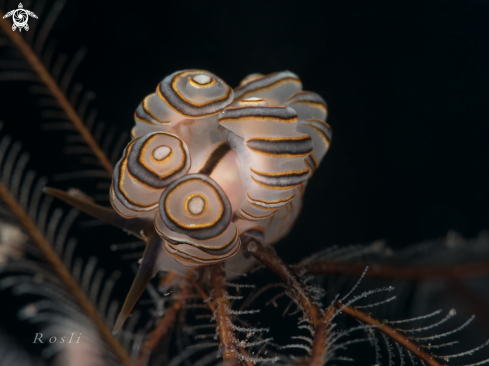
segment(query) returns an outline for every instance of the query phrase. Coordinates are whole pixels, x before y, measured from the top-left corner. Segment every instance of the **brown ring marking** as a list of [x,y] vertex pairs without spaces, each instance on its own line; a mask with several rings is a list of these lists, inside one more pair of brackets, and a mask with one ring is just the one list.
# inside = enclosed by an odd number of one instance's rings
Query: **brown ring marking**
[[331,141],[325,133],[324,131],[315,126],[311,123],[307,123],[304,125],[306,125],[313,129],[323,140],[328,147],[328,149],[331,144]]
[[295,104],[300,104],[307,105],[318,108],[322,109],[326,114],[328,111],[328,110],[326,106],[322,103],[321,102],[307,101],[296,101],[287,105],[291,107]]
[[302,175],[308,173],[308,169],[298,170],[293,170],[281,172],[276,172],[272,173],[264,172],[257,171],[250,167],[250,170],[254,173],[261,176],[268,177],[285,177],[293,175]]
[[[281,84],[288,82],[292,82],[303,85],[302,84],[299,79],[289,76],[278,80],[270,84],[250,90],[245,92],[240,96],[235,98],[234,101],[243,99],[246,96],[250,94],[264,91],[272,89]],[[261,81],[266,78],[276,75],[278,73],[272,73],[274,74],[265,75],[262,77],[253,80],[246,84],[238,86],[234,90],[236,92],[256,82]]]
[[[228,85],[226,92],[223,96],[205,101],[207,102],[197,103],[193,102],[187,99],[180,93],[176,87],[177,82],[179,77],[183,77],[190,73],[195,73],[195,70],[191,71],[184,71],[180,73],[174,75],[170,84],[171,89],[179,98],[182,102],[193,107],[200,107],[204,106],[225,100],[228,98],[232,90]],[[166,98],[161,92],[159,84],[157,90],[157,91],[160,98],[164,100],[169,107],[180,114],[183,113],[177,109],[172,105],[169,102]],[[205,115],[213,115],[219,112],[211,113]]]
[[[150,155],[151,158],[154,163],[158,164],[162,164],[168,161],[173,155],[173,148],[167,145],[160,145],[155,148],[154,148],[152,153]],[[170,154],[169,154],[164,158],[161,160],[159,160],[155,159],[153,155],[154,151],[155,150],[162,146],[166,146],[166,147],[170,148]]]
[[[158,132],[144,142],[137,160],[149,173],[153,175],[158,179],[166,179],[173,175],[177,173],[185,167],[187,159],[187,155],[183,146],[183,140],[176,136],[165,132]],[[182,159],[179,166],[169,173],[162,176],[159,175],[149,166],[146,163],[142,158],[146,151],[148,144],[155,138],[161,134],[168,135],[172,137],[176,137],[179,141],[179,146],[182,153]],[[129,175],[135,180],[139,183],[147,188],[155,190],[160,190],[164,188],[157,188],[153,187],[142,181],[135,176],[128,170]]]
[[[119,191],[126,200],[131,204],[138,207],[145,208],[149,208],[156,204],[144,204],[140,202],[134,200],[130,198],[124,190],[122,184],[124,177],[124,171],[126,168],[127,162],[127,158],[131,150],[134,143],[140,139],[140,136],[129,143],[126,149],[126,153],[121,161],[120,166],[118,173],[118,183],[117,187]],[[122,202],[120,203],[125,206]],[[133,176],[129,174],[131,177]]]
[[303,90],[298,92],[297,92],[292,95],[285,100],[285,102],[287,102],[299,95],[308,94],[314,94],[319,95],[315,93],[310,91]]
[[294,137],[257,137],[251,138],[246,142],[257,140],[262,141],[268,141],[272,142],[279,141],[289,141],[291,142],[296,141],[300,141],[309,140],[310,136],[306,134],[303,135]]
[[193,81],[193,77],[189,77],[188,80],[189,83],[193,86],[197,88],[205,88],[213,86],[216,82],[215,78],[214,78],[210,76],[210,81],[206,83],[201,84],[194,80]]
[[[194,193],[196,194],[193,194],[188,197],[187,198],[184,205],[186,212],[192,217],[199,217],[203,215],[206,212],[208,204],[207,199],[202,195],[198,193]],[[201,197],[204,201],[204,207],[201,213],[197,214],[192,214],[188,208],[189,201],[195,197]]]
[[179,110],[169,103],[169,102],[163,95],[160,90],[159,85],[157,89],[158,95],[168,107],[169,107],[175,112],[180,115],[186,116],[189,117],[196,117],[203,118],[211,116],[220,113],[222,109],[219,109],[214,112],[204,113],[197,116],[192,115],[190,114],[186,114]]
[[166,124],[170,123],[170,121],[162,121],[155,116],[150,110],[147,105],[147,100],[148,96],[143,99],[142,106],[145,113],[146,113],[153,119],[159,123]]
[[327,110],[327,107],[326,103],[322,97],[316,93],[308,91],[299,91],[289,97],[283,102],[287,104],[287,105],[291,105],[297,103],[306,102],[314,104],[318,104],[320,105]]
[[[168,235],[158,230],[157,226],[155,223],[155,228],[159,235],[163,237],[165,240],[171,243],[174,242],[181,244],[185,244],[189,245],[205,250],[222,250],[229,246],[235,240],[237,235],[238,235],[238,230],[236,226],[235,227],[235,234],[231,240],[219,247],[200,244],[194,244],[196,243],[180,240],[171,239]],[[211,238],[214,239],[216,238]]]
[[[294,116],[289,118],[283,118],[276,116],[266,117],[250,115],[244,115],[246,116],[232,117],[228,117],[220,118],[219,121],[220,124],[224,122],[237,122],[245,120],[269,121],[279,122],[284,123],[294,123],[298,121],[298,117]],[[245,107],[248,108],[249,106]]]
[[305,164],[309,167],[311,175],[315,170],[315,167],[314,169],[310,163],[309,163],[307,159],[304,159]]
[[331,126],[326,122],[322,120],[313,118],[309,118],[311,119],[306,119],[303,121],[308,122],[315,122],[321,124],[329,130],[333,131],[332,130]]
[[[138,216],[139,215],[136,211],[134,215],[135,216],[129,216],[126,214],[120,211],[116,206],[117,205],[112,205],[112,206],[117,213],[125,218],[133,218]],[[111,185],[111,191],[110,193],[113,197],[118,202],[123,206],[125,207],[122,203],[117,197],[115,193],[114,191],[113,193],[113,185]],[[129,211],[130,209],[126,207]]]
[[251,197],[247,191],[247,196],[250,200],[266,204],[272,204],[285,203],[291,200],[295,197],[295,193],[292,194],[292,196],[286,198],[273,201],[269,201],[257,199]]
[[[184,229],[191,230],[200,229],[204,229],[212,227],[221,219],[224,211],[224,204],[222,200],[217,191],[215,191],[214,187],[208,183],[204,181],[197,178],[193,178],[186,181],[179,185],[175,186],[172,190],[168,192],[165,198],[164,205],[164,209],[166,214],[170,221],[171,221],[177,226]],[[195,181],[195,180],[199,180],[201,182],[205,184],[212,189],[215,193],[221,205],[221,209],[219,213],[217,218],[213,221],[209,223],[203,224],[192,224],[188,225],[180,222],[171,214],[168,205],[168,200],[171,194],[177,189],[188,183]]]
[[306,99],[303,99],[299,98],[299,100],[307,100],[307,95],[311,96],[312,98],[317,100],[314,100],[322,103],[325,104],[325,102],[322,97],[318,94],[314,92],[305,90],[301,90],[301,91],[295,93],[286,99],[285,102],[288,102],[295,98],[299,96],[306,95]]
[[[189,263],[194,264],[197,266],[212,264],[214,263],[223,261],[235,255],[238,251],[241,245],[237,245],[238,248],[233,252],[228,255],[228,256],[224,257],[201,259],[201,261],[207,262],[209,263],[204,263],[196,261],[194,261],[191,259],[169,251],[169,254],[181,261]],[[191,256],[176,249],[172,247],[172,249],[179,252],[191,257]]]
[[[284,186],[276,186],[265,184],[259,181],[252,176],[250,176],[253,181],[260,186],[261,186],[268,189],[279,190],[288,190],[296,187],[303,183]],[[308,170],[307,170],[308,172],[310,171]]]
[[267,156],[280,157],[288,157],[293,158],[306,157],[312,152],[312,148],[308,152],[298,153],[278,153],[256,149],[256,148],[249,146],[248,142],[256,142],[267,141],[273,144],[275,142],[299,142],[308,140],[312,140],[310,136],[306,134],[306,135],[295,137],[281,137],[277,138],[257,137],[248,139],[246,142],[247,147],[254,152],[263,155]]
[[[303,84],[297,79],[292,77],[286,77],[288,78],[281,79],[271,84],[255,89],[254,89],[247,91],[237,98],[234,99],[234,101],[238,101],[243,99],[247,99],[243,97],[245,97],[251,95],[249,94],[257,93],[270,90],[275,88],[279,85],[287,82],[291,82],[299,84]],[[235,91],[239,89],[235,88]],[[250,83],[257,81],[255,80]]]
[[237,102],[240,104],[245,103],[256,104],[265,102],[267,101],[261,98],[257,98],[253,100],[251,100],[247,98],[243,99],[241,99]]
[[277,209],[282,207],[284,206],[277,207],[273,207],[271,208],[258,205],[252,202],[250,202],[248,201],[249,204],[254,207],[257,208],[264,210],[279,210]]
[[[172,239],[167,235],[161,231],[156,228],[156,224],[155,223],[155,228],[158,233],[168,241],[171,242],[179,242],[191,245],[195,245],[194,244],[193,242],[188,242],[180,240],[181,241],[177,241],[173,239]],[[224,235],[226,231],[227,227],[222,232],[215,236],[207,239],[194,239],[201,241],[214,240]],[[179,234],[188,236],[188,235],[184,233],[180,233],[175,231],[170,228],[161,220],[163,223],[163,225],[171,231]],[[161,219],[161,215],[160,218]]]
[[240,211],[246,215],[247,215],[255,219],[262,219],[267,218],[274,215],[278,210],[277,208],[274,212],[273,212],[267,215],[261,216],[256,216],[251,214],[247,212],[241,208]]
[[[222,255],[214,255],[217,258],[205,258],[197,256],[192,255],[184,252],[175,247],[174,245],[168,242],[164,244],[169,246],[174,250],[178,252],[186,255],[192,258],[200,259],[200,260],[204,261],[208,261],[223,260],[228,258],[236,253],[240,246],[240,239],[238,238],[236,247],[238,248],[233,252]],[[214,254],[209,253],[207,254],[212,255]],[[169,254],[173,254],[175,253],[171,253]],[[236,238],[236,237],[237,236],[233,237]]]
[[134,119],[138,122],[144,123],[147,124],[154,126],[156,125],[150,121],[145,119],[142,117],[140,117],[137,113],[137,109],[134,113]]
[[[315,158],[313,154],[311,154],[303,161],[307,164],[306,165],[310,167],[311,173],[312,173],[317,169],[319,165],[316,158]],[[312,163],[310,162],[311,160],[312,162]]]
[[311,153],[309,156],[313,161],[317,170],[318,166],[319,168],[319,163],[315,156],[313,156],[315,155]]
[[247,229],[246,230],[245,232],[240,235],[245,235],[250,231],[255,230],[261,232],[263,235],[265,231],[265,228],[262,226],[257,226],[259,225],[255,226],[254,226]]
[[200,103],[196,103],[190,100],[189,100],[182,95],[176,87],[177,82],[180,77],[184,77],[189,74],[192,73],[196,73],[195,69],[194,71],[184,71],[173,76],[171,83],[171,88],[173,91],[175,93],[180,97],[182,101],[186,102],[186,103],[195,107],[200,107],[204,106],[220,101],[227,99],[232,89],[228,86],[227,85],[227,89],[226,93],[222,96],[217,98],[211,99],[205,102]]
[[[218,118],[218,122],[230,120],[231,122],[234,120],[248,119],[261,120],[265,121],[268,120],[273,120],[278,122],[289,123],[293,122],[298,121],[298,114],[291,107],[287,106],[274,106],[276,107],[264,106],[247,105],[243,106],[237,106],[231,107],[223,111]],[[250,114],[235,116],[227,117],[235,111],[241,111],[243,110],[249,110]],[[290,115],[290,117],[285,117],[272,113],[275,112],[280,112],[285,113]],[[256,111],[260,112],[261,109],[267,111],[264,115],[260,115],[256,113]],[[229,112],[226,115],[225,112]]]
[[[237,90],[241,89],[245,87],[251,83],[255,81],[261,80],[268,77],[271,77],[278,74],[280,72],[275,72],[265,75],[258,73],[251,74],[247,76],[242,80],[241,79],[240,85],[233,89]],[[252,80],[247,81],[245,80],[250,79]],[[250,77],[251,75],[251,79]]]

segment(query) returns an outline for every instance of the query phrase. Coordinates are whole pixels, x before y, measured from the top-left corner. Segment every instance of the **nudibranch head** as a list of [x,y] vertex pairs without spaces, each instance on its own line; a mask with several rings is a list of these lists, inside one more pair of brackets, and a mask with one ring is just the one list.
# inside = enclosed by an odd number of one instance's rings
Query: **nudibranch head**
[[305,186],[329,148],[332,135],[330,126],[326,123],[327,107],[323,99],[313,92],[302,91],[302,84],[297,75],[287,71],[267,75],[253,74],[246,77],[234,90],[216,75],[204,70],[186,70],[173,73],[162,80],[154,93],[147,96],[136,109],[132,139],[115,168],[110,196],[112,205],[120,215],[127,219],[145,223],[143,233],[148,243],[138,274],[121,313],[116,329],[120,326],[151,277],[160,269],[185,273],[188,268],[228,261],[235,271],[245,270],[250,263],[241,256],[236,256],[240,249],[241,241],[256,240],[265,245],[273,244],[287,234],[300,212]]

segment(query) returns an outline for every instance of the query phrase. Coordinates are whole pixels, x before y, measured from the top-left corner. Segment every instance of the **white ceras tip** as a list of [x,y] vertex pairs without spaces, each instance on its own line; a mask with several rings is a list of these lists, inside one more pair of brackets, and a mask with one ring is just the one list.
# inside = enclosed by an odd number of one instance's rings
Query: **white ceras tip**
[[200,74],[195,76],[191,79],[195,82],[202,85],[210,83],[212,80],[212,78],[208,75],[204,74]]
[[168,157],[171,154],[172,150],[169,146],[163,145],[154,149],[152,153],[154,159],[158,161],[161,161]]
[[187,208],[191,215],[198,215],[202,214],[205,208],[206,204],[204,198],[198,195],[194,195],[189,201],[188,199]]

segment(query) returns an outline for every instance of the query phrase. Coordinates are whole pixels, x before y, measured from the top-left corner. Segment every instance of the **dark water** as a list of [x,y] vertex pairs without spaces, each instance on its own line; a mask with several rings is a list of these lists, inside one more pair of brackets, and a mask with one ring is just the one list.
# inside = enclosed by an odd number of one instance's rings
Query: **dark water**
[[[177,70],[192,68],[208,69],[234,87],[247,74],[289,70],[300,76],[305,89],[317,92],[327,101],[329,110],[328,122],[333,128],[333,145],[307,188],[303,211],[292,233],[275,248],[286,261],[291,262],[332,244],[368,243],[382,238],[393,248],[442,236],[449,230],[459,231],[464,237],[475,237],[481,230],[489,229],[489,67],[489,2],[484,0],[458,1],[447,0],[411,1],[207,1],[111,2],[69,0],[53,30],[53,37],[59,40],[57,49],[72,56],[81,45],[89,52],[73,78],[98,95],[91,105],[97,107],[101,120],[128,132],[133,124],[132,113],[143,97],[152,92],[163,77]],[[32,154],[32,163],[39,172],[49,176],[63,172],[72,157],[63,153],[62,143],[40,131],[39,111],[25,84],[0,86],[0,119],[7,122],[5,129]],[[81,230],[79,237],[104,243],[116,243],[120,233],[95,229],[91,232]],[[90,193],[94,190],[93,182],[82,180],[79,188]],[[66,189],[74,183],[57,182],[55,186]],[[93,251],[93,244],[86,244],[86,253]],[[108,252],[99,255],[106,259],[115,254]]]
[[[302,215],[292,237],[307,243],[307,247],[317,248],[326,243],[367,242],[383,238],[397,246],[443,235],[452,228],[470,237],[489,227],[489,204],[488,137],[489,55],[487,51],[489,6],[483,1],[338,2],[326,1],[307,2],[265,1],[260,3],[203,1],[137,3],[121,2],[69,1],[52,33],[69,56],[80,46],[86,46],[88,53],[74,79],[98,94],[93,104],[100,110],[99,115],[106,122],[128,130],[133,124],[132,113],[142,98],[153,90],[162,77],[181,68],[200,68],[212,71],[234,87],[244,76],[254,72],[267,73],[289,69],[300,76],[306,89],[320,93],[328,102],[330,123],[334,134],[332,147],[308,188]],[[36,138],[37,126],[22,117],[23,104],[16,98],[2,106],[8,119],[18,119],[15,134],[21,139]],[[303,252],[292,245],[289,253],[291,259]],[[45,150],[59,154],[52,146],[44,146]],[[54,164],[47,164],[49,169],[56,170]]]

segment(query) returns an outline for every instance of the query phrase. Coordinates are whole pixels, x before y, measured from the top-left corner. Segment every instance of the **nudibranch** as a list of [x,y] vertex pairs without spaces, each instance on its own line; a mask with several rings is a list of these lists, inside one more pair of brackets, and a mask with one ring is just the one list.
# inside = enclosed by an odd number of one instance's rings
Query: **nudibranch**
[[326,122],[327,108],[325,101],[316,93],[303,91],[300,79],[293,73],[286,71],[268,75],[254,74],[247,76],[234,90],[213,73],[201,70],[186,70],[174,73],[164,78],[153,93],[144,98],[135,111],[135,125],[131,131],[132,139],[115,168],[110,194],[111,204],[120,216],[129,223],[134,220],[145,224],[140,235],[148,242],[140,267],[115,326],[115,332],[120,328],[151,278],[160,270],[172,271],[185,274],[189,268],[228,261],[227,266],[235,271],[244,271],[250,262],[239,254],[241,243],[253,239],[269,246],[287,235],[299,213],[307,180],[312,176],[330,146],[332,131]]

